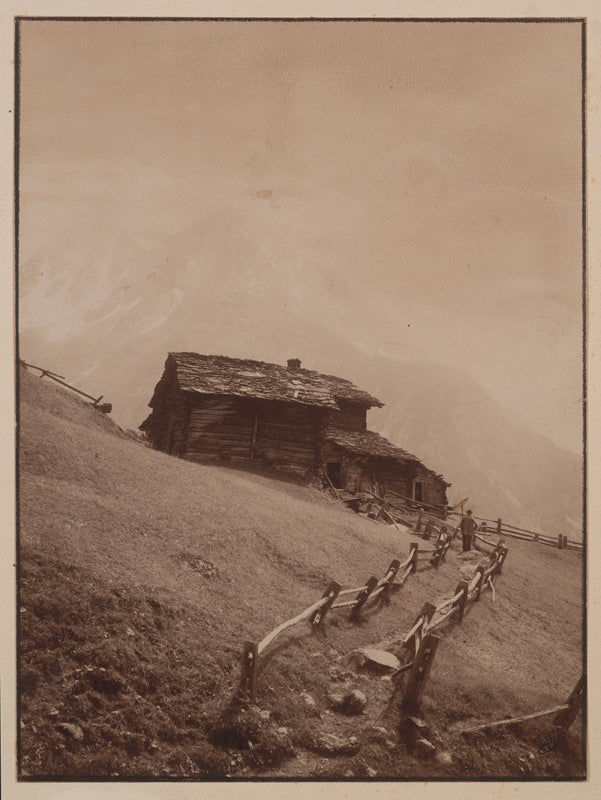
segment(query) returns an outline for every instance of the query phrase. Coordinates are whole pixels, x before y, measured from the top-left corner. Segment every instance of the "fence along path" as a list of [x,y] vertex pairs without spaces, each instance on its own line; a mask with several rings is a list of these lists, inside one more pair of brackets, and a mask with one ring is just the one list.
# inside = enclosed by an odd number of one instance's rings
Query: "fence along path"
[[[357,619],[366,605],[377,601],[384,604],[390,604],[390,594],[393,587],[398,590],[403,586],[411,574],[415,572],[422,557],[428,559],[433,567],[437,568],[446,554],[453,538],[447,531],[440,531],[435,545],[422,551],[417,543],[411,543],[409,554],[403,562],[394,559],[381,579],[371,576],[363,586],[342,589],[338,582],[332,581],[320,599],[293,617],[283,622],[271,631],[258,643],[247,641],[244,646],[239,693],[254,702],[256,698],[259,659],[269,645],[283,632],[304,621],[308,621],[314,630],[322,627],[328,613],[334,610],[349,609],[351,619]],[[439,609],[432,605],[432,612],[427,618],[423,612],[410,634],[410,638],[419,643],[426,632],[439,625],[455,612],[461,611],[461,619],[468,597],[461,584],[462,590],[451,599],[451,609],[443,617],[432,622],[433,613]],[[482,587],[482,580],[499,571],[508,550],[500,543],[495,552],[493,569],[488,569],[478,574],[480,581],[474,589],[478,588],[478,598]],[[429,626],[420,633],[416,628],[425,624]]]
[[[448,512],[446,506],[438,506],[416,501],[412,498],[393,492],[388,492],[385,500],[372,492],[368,492],[381,504],[384,511],[394,522],[400,521],[408,524],[408,520],[396,519],[389,510],[403,512],[418,512],[417,531],[419,531],[422,520],[432,521],[432,524],[440,523],[441,518],[457,517],[461,518],[461,513],[456,511]],[[493,530],[500,536],[507,536],[527,541],[535,542],[555,547],[580,551],[584,549],[583,542],[571,539],[563,534],[551,536],[507,523],[500,519],[495,520],[473,516],[474,519],[484,524],[484,531]],[[488,528],[491,524],[495,528]],[[392,499],[388,499],[389,493]]]
[[[266,635],[258,644],[249,641],[245,642],[242,663],[242,671],[239,691],[254,701],[256,697],[258,664],[260,655],[281,633],[307,619],[313,629],[322,627],[329,610],[349,609],[351,619],[357,619],[366,605],[378,601],[384,604],[390,604],[390,593],[393,587],[398,590],[403,586],[411,573],[416,571],[420,558],[426,557],[434,567],[438,567],[450,546],[451,537],[443,531],[439,535],[435,546],[421,552],[418,543],[411,543],[409,554],[403,562],[394,559],[381,579],[371,576],[364,585],[342,590],[338,582],[332,581],[320,599],[294,617],[283,622]],[[350,600],[341,599],[353,596]]]

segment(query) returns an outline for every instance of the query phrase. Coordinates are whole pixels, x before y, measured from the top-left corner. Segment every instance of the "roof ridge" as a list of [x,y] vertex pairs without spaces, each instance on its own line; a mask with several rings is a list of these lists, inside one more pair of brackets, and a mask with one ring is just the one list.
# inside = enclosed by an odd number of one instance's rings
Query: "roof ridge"
[[[353,402],[369,407],[382,407],[383,403],[348,379],[300,367],[291,370],[289,366],[276,363],[209,354],[201,354],[190,351],[169,351],[167,360],[174,362],[182,390],[203,393],[222,394],[284,401],[307,405],[316,405],[337,409],[339,400]],[[245,369],[257,371],[256,375],[245,374]]]

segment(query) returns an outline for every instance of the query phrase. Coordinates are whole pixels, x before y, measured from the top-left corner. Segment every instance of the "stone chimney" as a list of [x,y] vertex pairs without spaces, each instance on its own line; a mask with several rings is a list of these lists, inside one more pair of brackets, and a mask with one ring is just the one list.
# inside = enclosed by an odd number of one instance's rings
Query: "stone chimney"
[[287,367],[290,371],[294,371],[299,370],[301,366],[301,361],[298,359],[294,358],[292,359],[288,359],[287,363]]

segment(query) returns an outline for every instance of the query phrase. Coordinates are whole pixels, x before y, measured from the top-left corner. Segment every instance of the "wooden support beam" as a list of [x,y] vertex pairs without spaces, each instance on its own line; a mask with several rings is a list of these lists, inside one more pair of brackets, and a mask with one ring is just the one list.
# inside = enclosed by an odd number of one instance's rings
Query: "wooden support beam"
[[401,703],[401,712],[403,717],[417,713],[421,704],[423,693],[429,677],[440,638],[433,634],[427,633],[422,641],[413,663],[408,679],[405,694]]
[[421,511],[418,515],[418,516],[415,528],[415,532],[417,533],[421,532],[421,526],[423,517],[423,513]]

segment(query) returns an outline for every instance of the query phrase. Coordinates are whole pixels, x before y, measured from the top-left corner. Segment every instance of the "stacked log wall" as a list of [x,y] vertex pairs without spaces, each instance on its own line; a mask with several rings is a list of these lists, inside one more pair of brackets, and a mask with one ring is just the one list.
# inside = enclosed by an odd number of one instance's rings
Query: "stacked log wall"
[[447,487],[444,481],[429,470],[420,463],[417,463],[416,480],[422,482],[422,502],[435,506],[439,505],[446,508],[448,502],[446,491]]
[[250,459],[254,425],[254,404],[241,398],[207,395],[191,395],[189,399],[190,405],[189,420],[186,433],[185,458],[192,460],[220,459],[231,460],[245,460]]
[[260,402],[256,441],[255,458],[262,460],[271,466],[301,474],[316,474],[319,466],[320,435],[323,425],[323,414],[319,408],[274,401]]
[[147,433],[153,448],[166,452],[172,452],[171,446],[176,428],[183,422],[184,412],[181,395],[174,369],[166,369],[155,391],[152,412],[148,419],[143,424],[143,428]]
[[349,430],[365,431],[367,427],[366,416],[367,411],[366,406],[355,403],[340,401],[338,401],[341,410],[331,410],[329,413],[329,424]]
[[386,492],[397,494],[401,496],[408,497],[412,496],[413,482],[413,476],[415,471],[414,462],[410,461],[405,461],[395,462],[391,460],[387,460],[384,464],[382,470],[382,481],[383,497],[386,497]]
[[186,458],[193,460],[222,459],[238,461],[251,459],[264,462],[270,466],[303,474],[315,474],[318,466],[318,447],[319,435],[323,422],[318,409],[285,403],[221,396],[203,396],[198,398],[193,398],[187,430]]

